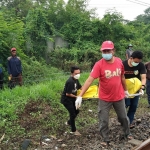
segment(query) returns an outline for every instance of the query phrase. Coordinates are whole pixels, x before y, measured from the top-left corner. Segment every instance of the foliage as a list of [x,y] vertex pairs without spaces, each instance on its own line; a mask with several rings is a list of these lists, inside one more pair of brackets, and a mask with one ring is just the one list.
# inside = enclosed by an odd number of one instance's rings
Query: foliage
[[[0,13],[0,22],[1,20],[0,27],[0,49],[1,47],[0,55],[0,59],[3,65],[6,66],[6,62],[7,58],[10,54],[10,50],[12,47],[16,47],[18,51],[21,47],[24,48],[24,42],[25,40],[23,36],[24,28],[23,30],[24,24],[21,20],[12,18],[8,20],[8,18],[4,18],[4,15],[1,11]],[[21,54],[21,51],[20,52]]]
[[67,71],[72,65],[76,65],[80,67],[81,69],[81,70],[85,71],[90,70],[94,63],[100,59],[100,56],[99,47],[94,47],[90,48],[90,43],[87,44],[89,45],[86,45],[82,51],[75,48],[73,48],[68,51],[68,49],[58,49],[54,51],[49,54],[50,62],[51,65],[64,70],[65,71]]
[[37,9],[30,10],[26,18],[26,26],[25,33],[27,41],[26,44],[27,44],[27,48],[25,52],[27,55],[34,56],[37,58],[43,57],[43,59],[45,55],[46,45],[47,44],[46,41],[48,39],[52,36],[53,36],[54,28],[52,24],[47,21],[46,16],[45,10],[41,9],[42,8],[37,8]]
[[[45,132],[56,134],[56,130],[61,130],[62,126],[64,130],[63,122],[67,120],[67,112],[60,102],[60,97],[64,84],[70,73],[70,66],[77,65],[80,67],[82,72],[81,79],[81,83],[83,84],[94,64],[101,58],[101,54],[99,50],[101,43],[105,40],[112,40],[115,45],[116,51],[115,55],[124,60],[125,58],[125,51],[129,43],[132,43],[134,50],[141,50],[144,54],[144,62],[149,61],[150,51],[149,49],[150,45],[150,27],[149,23],[150,13],[150,8],[146,9],[144,14],[139,15],[134,21],[125,21],[121,14],[116,11],[109,10],[102,19],[97,18],[94,11],[86,9],[88,4],[87,0],[70,0],[66,3],[62,0],[10,0],[0,0],[0,7],[0,62],[4,72],[4,81],[7,82],[7,57],[10,56],[10,50],[13,46],[17,48],[17,55],[22,59],[24,87],[17,87],[11,90],[5,86],[4,90],[0,91],[0,120],[0,133],[6,132],[7,138],[18,135],[20,137],[24,135],[31,136],[33,131],[35,136]],[[28,108],[29,105],[36,104],[37,112],[26,113],[33,119],[37,119],[38,121],[34,129],[22,126],[21,121],[22,116],[26,107]],[[93,100],[91,106],[91,102],[83,103],[86,109],[77,122],[77,124],[81,129],[81,123],[84,128],[85,126],[97,122],[93,116],[89,116],[88,109],[92,106],[94,111],[96,111]],[[57,48],[48,53],[47,41],[55,42],[54,41],[55,36],[59,36],[68,42],[68,48]],[[42,114],[42,106],[46,106],[43,108],[49,108],[49,114]],[[48,64],[44,63],[46,58],[49,58]],[[82,73],[86,71],[88,71],[88,73]],[[93,84],[97,84],[96,80]],[[38,129],[42,127],[41,131]],[[62,72],[63,69],[66,73]],[[63,118],[61,121],[60,117]]]
[[144,11],[144,14],[139,15],[136,17],[136,21],[146,23],[144,24],[149,24],[150,22],[150,7],[148,8]]
[[[97,18],[93,10],[87,10],[88,1],[84,0],[70,0],[66,3],[62,0],[43,0],[37,1],[27,0],[21,2],[17,0],[13,0],[11,1],[1,1],[1,11],[0,15],[1,21],[1,31],[0,38],[1,40],[0,45],[1,49],[0,56],[4,67],[6,67],[5,61],[9,54],[8,50],[13,46],[17,47],[19,51],[18,55],[26,55],[30,57],[35,57],[39,62],[41,59],[47,59],[47,55],[52,56],[57,55],[57,50],[56,50],[50,54],[47,53],[48,48],[47,41],[55,42],[54,41],[55,36],[60,36],[67,41],[69,45],[68,49],[63,56],[58,57],[54,57],[49,61],[53,64],[58,61],[56,58],[62,58],[60,65],[62,70],[65,63],[67,64],[71,62],[78,64],[89,62],[89,64],[93,64],[94,61],[99,59],[94,57],[93,59],[87,54],[88,57],[86,59],[85,53],[90,50],[90,52],[95,53],[99,48],[101,44],[104,40],[112,40],[115,44],[116,49],[117,51],[116,55],[124,59],[125,50],[128,44],[132,42],[135,49],[141,49],[146,52],[147,52],[150,45],[148,42],[149,40],[149,26],[148,22],[149,12],[149,8],[146,9],[144,14],[141,17],[141,21],[138,16],[135,21],[125,21],[120,13],[115,10],[108,10],[102,19]],[[146,61],[149,58],[145,58]]]
[[[1,144],[6,143],[9,139],[8,145],[9,143],[9,149],[11,149],[11,141],[15,146],[14,139],[19,144],[24,139],[28,138],[33,140],[39,142],[39,138],[42,136],[49,135],[49,136],[54,135],[58,137],[68,130],[69,133],[70,129],[64,125],[69,116],[67,111],[64,106],[60,102],[60,97],[66,81],[70,75],[70,73],[64,73],[57,70],[53,67],[51,75],[46,80],[39,83],[31,86],[27,85],[28,86],[17,87],[11,90],[6,88],[0,92],[0,100],[1,98],[0,105],[1,109],[0,110],[0,120],[1,118],[0,127],[0,133],[2,136],[5,132],[5,137]],[[83,100],[82,105],[80,109],[80,113],[76,121],[76,125],[80,131],[81,130],[93,124],[98,123],[97,114],[97,99],[91,99],[87,100]],[[89,75],[89,71],[88,73],[81,73],[80,83],[83,85],[85,81]],[[139,104],[145,104],[147,103],[146,99],[142,99]],[[110,115],[114,115],[114,112],[112,108]],[[99,82],[95,80],[93,84],[97,84]],[[146,111],[145,106],[144,107],[144,111]],[[17,145],[16,148],[19,149]]]
[[[36,127],[37,125],[37,129],[41,124],[44,128],[44,124],[46,124],[46,128],[51,128],[49,129],[53,131],[50,133],[55,133],[61,124],[58,118],[60,117],[66,119],[67,115],[67,112],[60,102],[60,96],[62,92],[65,82],[70,75],[70,73],[67,74],[67,75],[62,72],[57,71],[57,74],[55,68],[53,68],[52,72],[46,80],[39,83],[31,86],[27,86],[17,87],[11,90],[6,88],[5,89],[1,91],[0,98],[1,99],[0,104],[1,107],[0,114],[1,121],[0,126],[0,133],[1,133],[5,132],[8,137],[14,136],[13,135],[15,130],[15,135],[17,135],[20,137],[26,134],[26,131],[28,136],[32,131],[32,125],[31,123],[31,128],[28,128],[28,126],[23,126],[22,121],[24,121],[20,117],[25,114],[25,107],[30,112],[26,112],[27,114],[30,113],[31,118],[37,118],[38,120],[37,116],[42,115],[41,109],[45,109],[42,106],[42,105],[46,107],[46,103],[49,108],[49,114],[47,114],[49,119],[45,120],[44,119],[44,115],[40,122],[36,122],[36,126],[34,126],[34,132],[36,132]],[[82,73],[80,81],[82,85],[83,84],[89,73]],[[40,105],[36,106],[36,103]],[[45,131],[45,128],[41,129]],[[28,118],[24,118],[24,120],[26,119]],[[84,119],[83,117],[82,120]]]

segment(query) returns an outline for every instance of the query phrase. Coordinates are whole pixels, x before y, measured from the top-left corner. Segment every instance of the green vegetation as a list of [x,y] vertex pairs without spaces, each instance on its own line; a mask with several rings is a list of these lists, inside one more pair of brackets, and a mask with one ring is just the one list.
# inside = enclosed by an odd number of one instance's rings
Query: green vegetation
[[[63,89],[65,81],[71,75],[69,74],[65,75],[60,72],[50,77],[47,81],[42,81],[41,83],[29,86],[17,87],[11,90],[6,88],[0,94],[0,100],[1,98],[0,105],[1,109],[0,110],[0,120],[1,118],[0,127],[0,134],[6,133],[6,140],[12,137],[17,138],[32,136],[36,134],[37,138],[43,134],[59,134],[67,130],[64,126],[64,122],[68,119],[68,113],[64,107],[60,102],[60,95]],[[79,128],[84,127],[97,122],[97,117],[93,118],[93,113],[97,115],[97,100],[93,99],[95,100],[90,101],[88,100],[82,104],[85,106],[81,109],[81,113],[77,120],[77,125]],[[89,73],[82,73],[81,80],[82,85],[89,74]],[[88,109],[94,109],[91,115],[89,115]],[[82,109],[86,111],[82,115]],[[93,103],[93,107],[88,106]],[[93,84],[97,84],[96,80]]]
[[[0,65],[3,69],[5,86],[4,90],[0,91],[0,134],[6,133],[5,140],[10,138],[31,137],[35,136],[39,138],[39,135],[50,134],[60,134],[69,129],[63,125],[68,118],[67,113],[60,101],[60,97],[65,81],[69,76],[70,66],[77,65],[82,69],[81,83],[83,84],[89,73],[94,63],[101,58],[101,54],[99,50],[101,43],[105,40],[111,40],[115,43],[116,53],[121,59],[125,60],[125,51],[129,43],[132,43],[134,50],[141,50],[144,54],[144,62],[149,61],[150,51],[150,26],[149,22],[150,14],[150,8],[147,8],[143,14],[138,16],[134,21],[125,20],[119,12],[109,11],[106,13],[102,19],[97,18],[94,10],[88,10],[87,7],[88,4],[86,0],[69,0],[67,4],[62,0],[29,0],[25,1],[15,0],[0,0]],[[24,87],[17,87],[11,90],[7,88],[8,77],[7,70],[7,57],[10,56],[10,50],[12,47],[16,47],[18,56],[21,58],[23,67],[23,75]],[[77,120],[77,125],[79,129],[97,122],[97,100],[88,100],[82,104],[81,112]],[[48,42],[55,44],[55,37],[59,36],[67,42],[67,47],[55,47],[51,50],[48,46]],[[146,97],[139,102],[145,106],[146,104]],[[88,110],[90,109],[94,111],[91,114]],[[96,80],[93,84],[97,84]]]
[[[99,48],[101,44],[104,40],[112,40],[115,44],[116,51],[116,55],[125,60],[125,51],[129,43],[132,43],[134,49],[143,51],[145,55],[144,62],[149,60],[149,56],[150,52],[149,49],[150,45],[149,40],[150,39],[149,28],[150,8],[147,8],[143,14],[138,16],[134,21],[124,20],[123,16],[118,12],[110,10],[106,12],[106,13],[102,19],[97,18],[94,10],[88,10],[87,8],[88,2],[85,0],[69,0],[67,4],[62,0],[32,0],[24,1],[16,0],[8,1],[2,0],[0,3],[1,12],[0,10],[0,49],[1,47],[0,56],[0,61],[4,69],[5,74],[7,75],[6,68],[6,58],[10,55],[10,51],[9,51],[11,47],[16,47],[18,54],[24,62],[24,73],[30,75],[29,71],[30,67],[35,65],[35,60],[43,64],[47,63],[54,67],[67,71],[71,64],[77,64],[87,71],[92,68],[90,67],[102,56],[99,52]],[[48,45],[48,41],[55,45],[55,36],[59,36],[67,42],[67,47],[63,48],[59,47],[55,47],[52,51]]]
[[[71,131],[64,124],[67,120],[69,116],[67,111],[64,107],[60,102],[60,96],[64,86],[65,81],[70,75],[70,73],[64,74],[58,71],[53,74],[50,74],[49,78],[45,81],[41,81],[40,83],[21,87],[17,87],[11,90],[6,88],[0,92],[0,120],[1,118],[0,127],[0,134],[5,133],[5,141],[12,138],[16,139],[29,138],[38,140],[40,136],[45,135],[57,135],[57,136],[62,134],[66,131]],[[90,99],[88,100],[83,100],[82,106],[80,110],[80,113],[76,121],[78,129],[80,130],[98,122],[97,109],[98,99]],[[147,110],[145,108],[147,104],[146,96],[140,100],[139,107],[137,113],[137,115],[141,114]],[[90,73],[82,73],[80,81],[82,85]],[[111,116],[116,115],[112,108]],[[93,84],[97,84],[98,82],[96,79]],[[92,112],[88,111],[92,109]]]

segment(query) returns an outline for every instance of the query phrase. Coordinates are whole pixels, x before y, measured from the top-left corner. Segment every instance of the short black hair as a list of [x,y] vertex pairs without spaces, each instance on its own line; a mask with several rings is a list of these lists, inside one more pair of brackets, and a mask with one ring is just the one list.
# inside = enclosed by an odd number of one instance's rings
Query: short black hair
[[143,53],[142,52],[137,50],[138,51],[134,51],[131,55],[130,58],[131,56],[134,60],[134,58],[142,59],[143,57]]
[[80,68],[76,66],[72,66],[71,69],[71,73],[74,73],[75,70],[79,70]]

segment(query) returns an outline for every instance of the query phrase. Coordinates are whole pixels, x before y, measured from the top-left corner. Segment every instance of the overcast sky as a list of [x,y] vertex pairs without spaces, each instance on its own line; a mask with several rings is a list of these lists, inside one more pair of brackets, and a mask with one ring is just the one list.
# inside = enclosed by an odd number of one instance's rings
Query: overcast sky
[[[149,6],[150,8],[150,0],[89,0],[89,7],[87,8],[96,8],[97,10],[96,12],[100,18],[102,18],[106,11],[106,10],[110,9],[114,9],[114,7],[116,11],[121,13],[123,15],[124,19],[127,19],[131,21],[135,19],[138,15],[143,14],[144,14],[144,10],[148,8]],[[66,1],[68,0],[64,0]]]

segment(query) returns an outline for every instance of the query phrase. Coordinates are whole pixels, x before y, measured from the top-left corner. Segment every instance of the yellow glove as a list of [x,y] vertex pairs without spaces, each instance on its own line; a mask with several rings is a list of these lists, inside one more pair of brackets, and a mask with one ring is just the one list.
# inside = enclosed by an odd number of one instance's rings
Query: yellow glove
[[11,76],[9,76],[8,78],[9,82],[11,80]]

